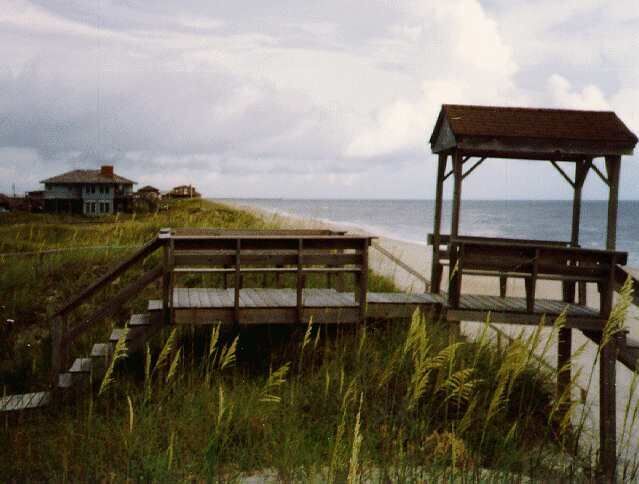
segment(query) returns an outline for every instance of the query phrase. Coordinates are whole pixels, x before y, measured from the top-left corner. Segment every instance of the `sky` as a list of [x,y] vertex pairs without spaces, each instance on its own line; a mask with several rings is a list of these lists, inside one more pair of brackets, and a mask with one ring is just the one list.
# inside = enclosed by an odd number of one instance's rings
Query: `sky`
[[[639,7],[637,0],[437,0],[325,0],[321,1],[207,0],[0,0],[0,193],[38,189],[40,180],[69,170],[113,164],[118,174],[162,189],[193,182],[204,195],[215,197],[338,198],[434,198],[436,159],[427,142],[442,103],[451,103],[614,110],[635,133],[639,133]],[[464,182],[464,199],[562,199],[571,197],[570,187],[547,162],[488,160]],[[621,199],[639,199],[639,156],[623,158]],[[600,199],[608,195],[602,182],[591,173],[584,189],[585,198]]]

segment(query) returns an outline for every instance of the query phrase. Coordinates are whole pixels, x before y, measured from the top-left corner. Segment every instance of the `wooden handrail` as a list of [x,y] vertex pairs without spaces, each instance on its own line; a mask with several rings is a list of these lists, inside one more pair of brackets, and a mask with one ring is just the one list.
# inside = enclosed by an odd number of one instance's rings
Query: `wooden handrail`
[[153,269],[145,273],[135,281],[124,288],[115,296],[109,300],[94,312],[94,313],[72,329],[66,331],[61,340],[62,347],[68,345],[83,332],[98,321],[106,318],[116,313],[124,304],[152,282],[162,276],[164,269],[162,265],[158,265]]
[[[490,237],[466,235],[459,235],[453,238],[456,240],[465,241],[492,242],[515,244],[529,244],[551,246],[553,247],[558,246],[573,247],[573,245],[570,241],[539,240],[535,239],[523,239],[499,237]],[[440,234],[439,239],[440,245],[445,245],[449,244],[451,240],[451,236],[447,234]],[[428,234],[427,241],[428,245],[433,245],[434,234]],[[579,247],[577,244],[575,247]]]
[[422,282],[425,286],[425,292],[429,291],[431,284],[431,282],[427,279],[415,269],[411,267],[395,256],[391,252],[387,250],[379,244],[373,241],[372,247],[393,262],[399,267],[403,269],[410,274]]
[[124,261],[119,264],[110,271],[81,292],[53,314],[53,318],[63,316],[76,308],[99,290],[114,280],[136,263],[148,256],[161,246],[165,242],[156,237],[145,245]]

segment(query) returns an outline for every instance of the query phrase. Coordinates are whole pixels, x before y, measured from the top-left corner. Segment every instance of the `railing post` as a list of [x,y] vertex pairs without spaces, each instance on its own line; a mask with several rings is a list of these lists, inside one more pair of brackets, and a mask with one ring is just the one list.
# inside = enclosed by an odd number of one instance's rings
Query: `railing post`
[[303,292],[305,283],[303,271],[303,238],[298,239],[297,260],[297,269],[296,274],[297,278],[296,291],[296,300],[297,316],[298,322],[303,323],[303,307],[304,309]]
[[66,325],[65,323],[66,317],[56,317],[51,319],[50,336],[51,334],[51,379],[55,387],[57,381],[57,377],[63,366],[65,358],[62,343]]
[[[599,376],[600,396],[599,404],[600,408],[600,431],[599,470],[606,482],[616,482],[616,365],[618,346],[623,335],[615,328],[603,328],[601,335],[600,348],[600,372]],[[602,301],[599,315],[607,321],[607,324],[615,324],[609,320],[613,304],[613,294],[615,285],[616,255],[612,254],[609,263],[609,272],[607,280],[602,285]]]
[[160,233],[158,237],[163,242],[163,265],[162,288],[162,316],[164,324],[168,325],[172,323],[172,261],[173,255],[172,251],[173,241],[170,228],[160,229]]
[[240,256],[241,250],[241,239],[238,237],[236,240],[235,261],[234,284],[234,322],[237,328],[239,328],[240,320],[240,300],[241,278],[241,260]]
[[366,238],[363,242],[361,255],[362,259],[359,286],[359,325],[364,324],[366,320],[367,304],[368,280],[368,265],[369,247],[370,239]]

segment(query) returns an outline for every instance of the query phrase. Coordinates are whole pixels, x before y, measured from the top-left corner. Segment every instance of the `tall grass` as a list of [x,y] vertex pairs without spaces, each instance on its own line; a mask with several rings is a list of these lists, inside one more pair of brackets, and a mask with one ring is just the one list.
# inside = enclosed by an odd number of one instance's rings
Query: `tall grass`
[[[492,344],[488,320],[475,341],[449,340],[449,331],[416,312],[410,321],[372,324],[358,331],[309,324],[301,328],[263,328],[237,334],[216,325],[189,331],[176,329],[148,346],[141,356],[129,355],[111,368],[106,391],[99,396],[78,401],[75,406],[57,407],[6,426],[0,437],[0,475],[9,480],[143,480],[171,482],[181,480],[232,480],[247,476],[275,478],[284,481],[348,482],[465,480],[470,481],[509,481],[527,478],[546,481],[591,479],[594,449],[589,449],[584,414],[569,392],[555,394],[556,371],[541,363],[555,343],[565,318],[561,316],[550,329],[550,337],[542,334],[542,324],[528,335],[522,332],[506,344]],[[622,442],[628,442],[636,429],[639,407],[629,403],[623,419]],[[637,476],[636,457],[620,451],[622,478],[631,482]],[[73,263],[104,268],[114,257],[94,253]],[[609,335],[622,330],[625,315],[623,303],[615,311]],[[117,224],[148,224],[149,220],[115,220],[114,239],[127,237]],[[188,222],[219,225],[198,212]],[[14,292],[29,301],[28,288],[16,285]],[[33,290],[41,296],[53,287],[36,285]],[[51,270],[59,276],[66,254]],[[27,285],[35,279],[32,274],[17,282]],[[39,328],[37,320],[23,329]],[[167,220],[152,220],[159,227]]]

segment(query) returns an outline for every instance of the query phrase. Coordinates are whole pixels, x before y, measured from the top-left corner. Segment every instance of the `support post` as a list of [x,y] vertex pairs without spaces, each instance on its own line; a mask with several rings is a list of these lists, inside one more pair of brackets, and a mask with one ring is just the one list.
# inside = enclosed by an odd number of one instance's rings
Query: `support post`
[[619,334],[613,334],[607,341],[603,341],[604,336],[602,336],[600,355],[600,455],[599,469],[604,482],[616,482],[616,363]]
[[436,191],[434,211],[434,216],[433,235],[432,242],[433,246],[432,253],[431,280],[431,291],[434,293],[439,293],[441,289],[442,266],[439,262],[440,242],[443,197],[443,189],[444,179],[447,162],[447,154],[439,154],[438,159],[438,166],[436,184]]
[[[458,150],[454,150],[452,157],[454,181],[451,221],[451,232],[450,230],[451,241],[456,238],[459,234],[462,182],[463,176],[462,171],[463,163],[462,158]],[[452,341],[461,334],[460,321],[449,321],[449,337]],[[457,302],[459,304],[459,295],[461,292],[461,274],[459,274],[458,283],[459,287],[455,287]],[[456,270],[451,259],[449,279],[451,279],[451,274]]]
[[66,328],[66,317],[61,317],[57,318],[52,318],[50,330],[51,338],[51,380],[54,387],[57,383],[57,378],[63,366],[65,358],[62,343],[63,335]]
[[606,164],[606,168],[608,176],[609,186],[608,216],[607,233],[606,246],[607,250],[615,250],[616,246],[617,223],[618,201],[621,158],[620,156],[608,156],[605,158]]
[[171,324],[172,296],[172,267],[171,260],[172,256],[171,245],[171,230],[167,228],[168,229],[161,229],[158,237],[163,241],[163,264],[162,287],[162,317],[164,324]]
[[367,303],[368,281],[368,253],[370,240],[368,238],[363,240],[362,253],[362,261],[359,285],[359,290],[360,294],[359,299],[359,324],[361,325],[365,323],[366,319]]
[[240,270],[241,266],[241,261],[240,257],[241,249],[241,239],[237,237],[236,241],[235,260],[234,283],[234,323],[237,329],[239,329],[240,319],[240,300],[241,278],[241,274]]
[[462,178],[462,163],[461,156],[457,150],[455,150],[452,156],[454,180],[454,184],[452,205],[451,226],[451,237],[456,237],[459,233],[461,202]]
[[297,260],[296,285],[296,299],[297,315],[297,319],[299,323],[303,323],[303,307],[304,309],[303,292],[305,283],[304,279],[303,268],[303,239],[299,238],[298,241]]
[[[570,407],[571,395],[570,391],[571,374],[572,330],[573,329],[564,327],[558,330],[557,375],[557,398],[560,398],[567,393],[568,399],[559,413],[559,420]],[[575,174],[572,219],[571,236],[571,246],[576,248],[579,244],[580,223],[581,213],[582,191],[592,160],[578,160],[575,166]],[[564,283],[564,302],[575,303],[575,282]],[[580,283],[580,294],[579,301],[585,304],[585,285]]]

